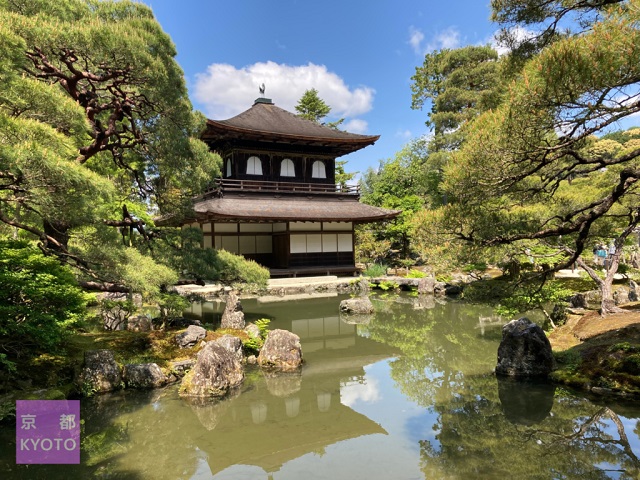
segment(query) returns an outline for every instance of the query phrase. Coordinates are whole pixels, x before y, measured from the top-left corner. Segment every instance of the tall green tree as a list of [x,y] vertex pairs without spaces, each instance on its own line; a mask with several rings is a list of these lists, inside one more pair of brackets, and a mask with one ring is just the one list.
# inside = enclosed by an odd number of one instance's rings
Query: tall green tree
[[497,52],[488,46],[469,46],[458,49],[444,49],[427,54],[422,65],[417,68],[412,80],[412,109],[419,109],[429,106],[427,125],[432,131],[427,153],[423,161],[433,173],[429,194],[432,207],[448,202],[448,198],[440,188],[444,168],[449,161],[451,154],[460,147],[465,137],[467,124],[481,113],[497,106],[501,93],[501,69]]
[[330,113],[331,107],[328,105],[319,97],[317,89],[313,88],[312,89],[306,90],[295,107],[296,112],[303,118],[319,123]]
[[[470,126],[465,143],[445,169],[444,189],[455,199],[455,205],[447,206],[438,217],[444,222],[438,228],[465,242],[486,247],[523,245],[529,240],[565,253],[551,262],[554,270],[578,261],[596,232],[608,232],[608,238],[616,238],[617,256],[629,232],[638,225],[637,186],[640,175],[638,164],[640,148],[634,143],[614,154],[591,148],[594,135],[607,133],[611,126],[640,111],[637,88],[640,84],[640,32],[638,28],[640,0],[630,1],[604,7],[600,5],[591,8],[595,20],[580,35],[568,35],[545,46],[528,61],[509,87],[500,106],[479,116]],[[603,295],[602,314],[610,313],[614,307],[611,292],[606,283],[600,285]],[[514,2],[509,5],[527,6],[528,1]]]
[[153,215],[180,216],[194,195],[199,194],[219,171],[220,159],[198,138],[206,122],[203,116],[191,109],[183,74],[175,59],[176,51],[171,39],[164,33],[148,7],[131,1],[59,0],[0,0],[0,222],[39,240],[41,249],[82,270],[86,280],[117,283],[126,288],[159,288],[158,283],[174,281],[178,274],[168,266],[164,256],[154,255],[153,241],[164,234],[153,226]]
[[394,250],[398,250],[404,259],[411,253],[411,219],[415,213],[425,207],[429,202],[428,197],[433,179],[438,173],[429,170],[429,165],[425,164],[427,142],[424,138],[411,141],[391,159],[381,161],[378,169],[369,168],[364,174],[361,180],[362,201],[367,204],[395,210],[402,210],[401,214],[395,219],[387,224],[381,225],[372,225],[367,227],[378,240],[387,240]]

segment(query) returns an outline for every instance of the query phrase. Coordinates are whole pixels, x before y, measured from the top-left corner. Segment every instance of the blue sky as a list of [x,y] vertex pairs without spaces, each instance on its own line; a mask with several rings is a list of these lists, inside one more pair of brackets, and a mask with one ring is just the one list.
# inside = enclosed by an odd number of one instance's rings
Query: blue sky
[[343,158],[348,160],[347,171],[363,171],[394,155],[410,139],[426,134],[426,111],[411,110],[411,77],[422,63],[426,52],[436,49],[489,43],[498,27],[490,22],[489,0],[414,1],[356,0],[284,0],[268,1],[143,0],[152,7],[157,19],[176,44],[179,62],[185,72],[191,100],[196,108],[212,119],[227,119],[247,109],[259,95],[258,85],[266,83],[266,96],[279,106],[291,111],[305,90],[315,88],[332,109],[328,122],[344,116],[346,130],[357,133],[382,135],[376,144]]

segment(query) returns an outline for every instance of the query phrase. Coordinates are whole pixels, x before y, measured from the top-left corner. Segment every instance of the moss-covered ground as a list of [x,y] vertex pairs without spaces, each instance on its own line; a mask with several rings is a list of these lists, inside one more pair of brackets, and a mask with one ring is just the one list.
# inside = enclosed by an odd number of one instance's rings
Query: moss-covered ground
[[640,302],[625,305],[624,312],[602,317],[595,310],[582,316],[571,316],[566,324],[552,332],[549,336],[559,367],[552,375],[553,380],[575,387],[605,393],[614,393],[625,395],[640,396]]

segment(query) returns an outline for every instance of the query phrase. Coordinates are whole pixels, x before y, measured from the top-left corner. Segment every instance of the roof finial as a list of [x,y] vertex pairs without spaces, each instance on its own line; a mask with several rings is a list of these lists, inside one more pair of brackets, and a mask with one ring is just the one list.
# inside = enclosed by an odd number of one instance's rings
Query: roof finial
[[264,95],[265,93],[265,85],[263,82],[259,87],[259,91],[261,95]]

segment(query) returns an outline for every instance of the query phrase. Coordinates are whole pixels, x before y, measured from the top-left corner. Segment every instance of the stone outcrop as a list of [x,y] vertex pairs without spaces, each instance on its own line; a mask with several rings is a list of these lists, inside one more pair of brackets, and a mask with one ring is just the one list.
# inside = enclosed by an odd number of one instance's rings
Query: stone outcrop
[[188,371],[192,369],[195,364],[195,361],[191,359],[176,361],[170,362],[171,373],[177,377],[183,377]]
[[241,339],[237,337],[230,335],[223,335],[223,336],[215,340],[215,342],[222,346],[230,352],[239,362],[243,362],[243,352]]
[[222,316],[221,323],[221,328],[226,328],[242,330],[245,326],[245,323],[243,309],[239,299],[235,293],[232,290],[227,296],[225,309]]
[[127,388],[158,388],[165,385],[168,381],[167,377],[156,363],[148,363],[144,364],[128,364],[123,367],[123,380]]
[[635,302],[639,300],[638,287],[637,283],[635,281],[631,280],[629,282],[629,288],[628,297],[630,302]]
[[230,390],[240,385],[244,379],[244,373],[242,365],[230,351],[218,343],[214,342],[207,342],[203,349],[198,353],[196,363],[192,370],[183,378],[180,390],[180,396],[207,397],[222,397]]
[[175,339],[177,345],[181,348],[186,348],[191,347],[195,345],[201,340],[205,338],[206,334],[206,330],[202,327],[194,325],[190,325],[185,331],[177,335]]
[[433,295],[435,290],[436,280],[434,277],[423,277],[418,280],[418,293],[421,294]]
[[584,294],[582,293],[576,293],[570,297],[569,300],[569,306],[572,308],[577,308],[584,309],[588,308],[588,303],[586,298]]
[[363,315],[370,314],[374,312],[374,308],[369,298],[370,297],[363,296],[342,300],[340,303],[340,312],[350,314],[354,314]]
[[521,377],[542,377],[547,375],[554,369],[555,364],[550,343],[543,330],[527,318],[522,318],[511,321],[502,328],[502,340],[498,349],[498,359],[495,371],[498,375]]
[[247,323],[244,329],[244,331],[252,338],[257,339],[261,337],[261,334],[260,329],[256,324],[252,323]]
[[301,367],[302,361],[302,354],[300,340],[298,336],[285,330],[276,329],[269,332],[258,357],[258,363],[261,367],[274,368],[284,371],[293,371]]
[[111,350],[102,349],[86,351],[84,355],[84,364],[76,380],[77,386],[84,395],[89,395],[108,392],[121,388],[122,384],[122,373],[121,368],[117,363]]
[[144,315],[140,315],[129,318],[127,322],[127,330],[137,332],[143,332],[150,331],[152,328],[151,320],[148,316]]

